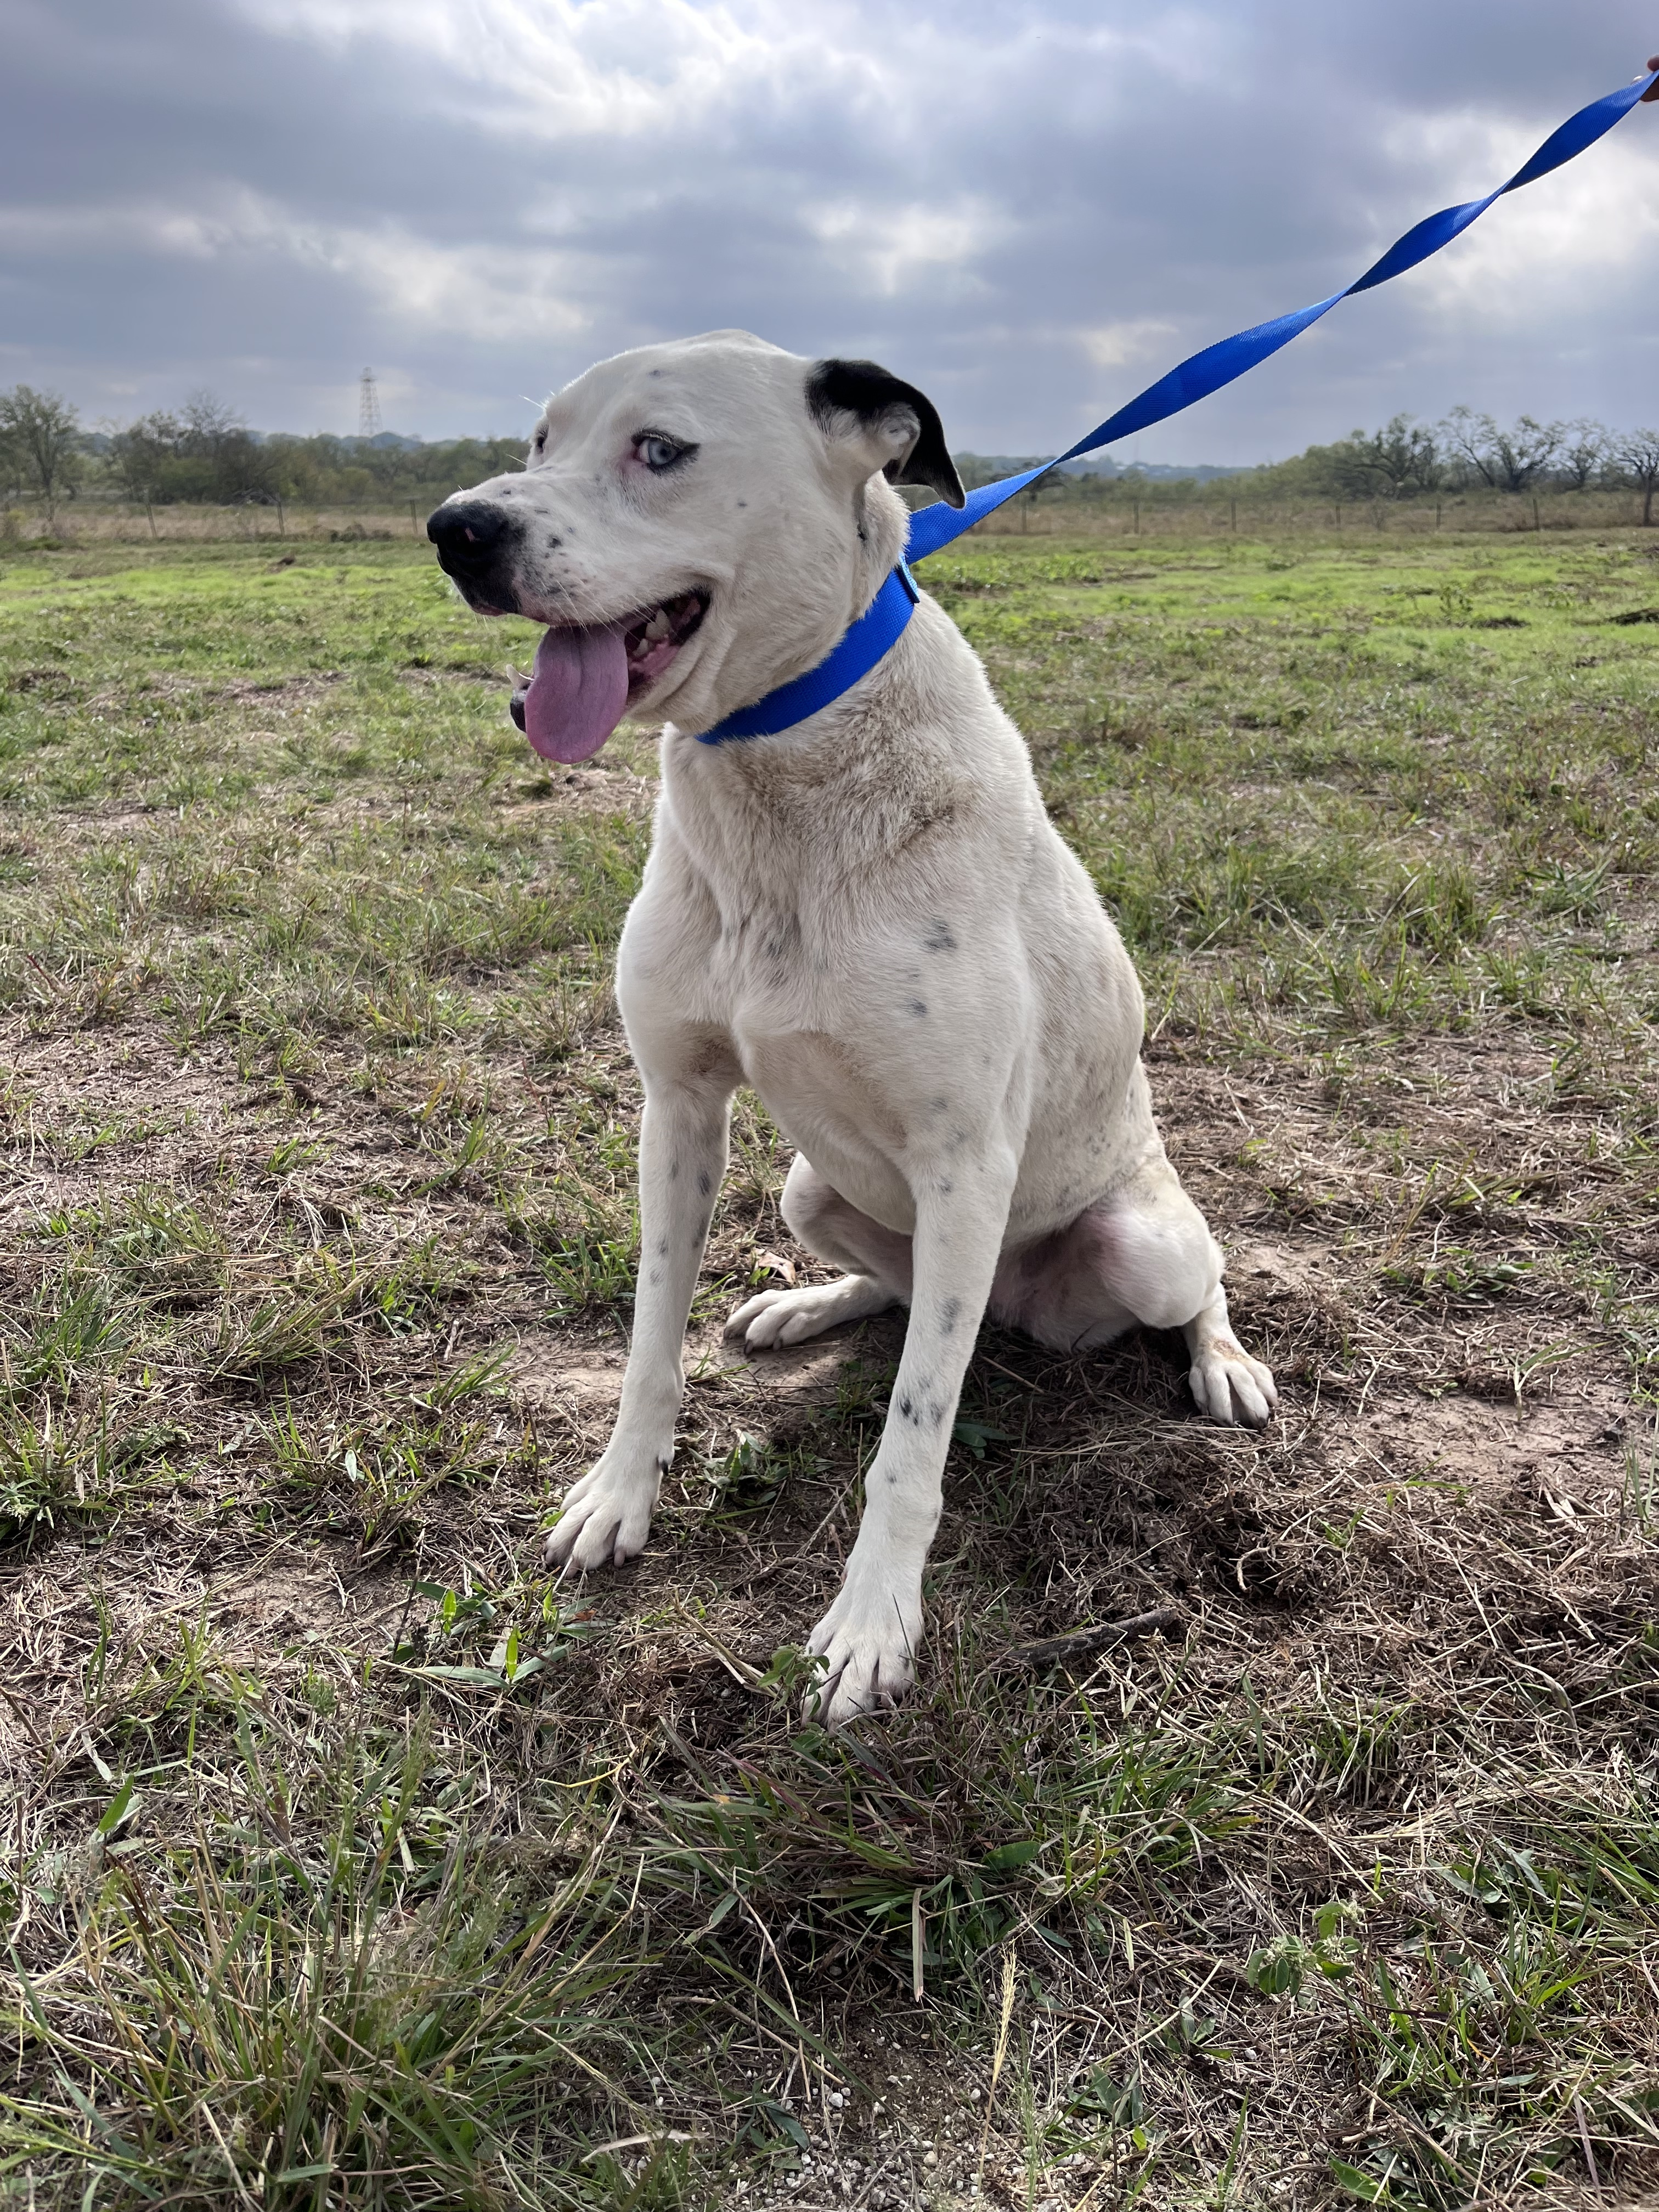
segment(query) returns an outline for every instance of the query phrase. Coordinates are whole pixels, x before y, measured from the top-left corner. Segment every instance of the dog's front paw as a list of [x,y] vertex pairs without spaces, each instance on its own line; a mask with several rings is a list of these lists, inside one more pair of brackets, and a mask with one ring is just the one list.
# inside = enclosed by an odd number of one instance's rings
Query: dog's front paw
[[1189,1376],[1190,1389],[1200,1409],[1218,1423],[1232,1425],[1241,1423],[1257,1427],[1266,1425],[1277,1402],[1277,1389],[1269,1367],[1249,1356],[1229,1334],[1208,1337],[1198,1346]]
[[585,1571],[607,1565],[621,1565],[643,1550],[666,1460],[646,1460],[644,1471],[636,1454],[618,1454],[614,1444],[566,1494],[558,1520],[544,1539],[544,1558],[548,1565]]
[[824,1660],[823,1671],[806,1700],[805,1717],[836,1729],[863,1713],[892,1708],[914,1684],[915,1656],[921,1640],[922,1611],[919,1589],[902,1590],[889,1580],[850,1578],[807,1639],[807,1650]]

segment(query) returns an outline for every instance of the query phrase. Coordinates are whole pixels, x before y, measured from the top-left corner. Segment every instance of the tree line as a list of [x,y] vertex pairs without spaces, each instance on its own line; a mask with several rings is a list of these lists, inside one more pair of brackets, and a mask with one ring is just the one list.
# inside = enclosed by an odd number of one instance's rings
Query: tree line
[[1331,446],[1312,446],[1295,459],[1250,474],[1275,488],[1338,500],[1410,500],[1443,492],[1491,491],[1520,495],[1547,489],[1581,492],[1600,488],[1636,489],[1644,495],[1643,523],[1650,525],[1656,489],[1659,487],[1659,432],[1647,428],[1618,432],[1588,418],[1544,422],[1527,414],[1504,428],[1491,415],[1459,405],[1435,427],[1401,413],[1376,432],[1357,429]]
[[[0,394],[0,496],[37,495],[52,517],[63,501],[82,496],[113,497],[150,507],[176,503],[327,505],[402,501],[435,503],[453,490],[520,464],[524,441],[512,438],[433,441],[257,434],[209,392],[194,393],[178,411],[157,410],[125,425],[82,426],[75,408],[58,395],[21,385]],[[1659,483],[1659,430],[1615,431],[1589,419],[1545,422],[1526,414],[1505,428],[1489,415],[1460,405],[1433,427],[1402,413],[1373,433],[1358,429],[1333,444],[1311,446],[1292,459],[1231,475],[1229,488],[1256,495],[1395,501],[1484,489],[1510,494],[1626,488],[1643,495],[1643,523],[1651,525]],[[1042,489],[1063,495],[1077,480],[1050,476]],[[962,455],[965,477],[977,482],[973,455]],[[1133,468],[1116,480],[1133,482]]]
[[258,434],[209,392],[196,392],[176,411],[159,410],[125,425],[82,426],[76,410],[59,396],[21,385],[0,394],[0,500],[27,495],[40,498],[51,515],[64,501],[83,497],[114,498],[151,507],[186,502],[226,505],[358,505],[379,501],[435,503],[455,489],[522,464],[524,440],[465,438],[437,442]]

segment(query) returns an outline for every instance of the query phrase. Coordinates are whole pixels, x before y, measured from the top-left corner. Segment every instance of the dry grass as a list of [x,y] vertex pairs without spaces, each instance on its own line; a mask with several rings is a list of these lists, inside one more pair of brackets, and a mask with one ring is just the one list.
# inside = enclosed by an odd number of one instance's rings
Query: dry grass
[[[775,1209],[786,1156],[748,1102],[698,1303],[680,1454],[651,1551],[626,1576],[557,1590],[538,1566],[537,1531],[605,1435],[626,1347],[636,1097],[605,976],[649,814],[649,747],[624,736],[598,769],[551,781],[502,724],[495,645],[400,548],[30,556],[0,570],[0,983],[9,1069],[0,1128],[0,1912],[5,1918],[0,2203],[301,2206],[718,2203],[1086,2205],[1617,2205],[1659,2179],[1659,1827],[1655,1825],[1655,1270],[1653,628],[1618,619],[1659,597],[1639,541],[1348,551],[966,548],[934,576],[1033,737],[1054,811],[1125,919],[1150,984],[1155,1094],[1180,1170],[1229,1243],[1239,1324],[1275,1361],[1284,1418],[1261,1438],[1198,1424],[1170,1342],[1147,1337],[1072,1362],[988,1331],[960,1408],[921,1692],[906,1713],[835,1741],[799,1723],[798,1640],[836,1581],[900,1340],[896,1319],[750,1364],[721,1345],[720,1315],[789,1251]],[[1018,1656],[1035,1639],[1170,1606],[1178,1625],[1035,1675]]]
[[138,547],[270,544],[279,553],[283,544],[392,542],[407,539],[423,544],[425,520],[432,502],[418,496],[368,504],[340,502],[321,505],[204,505],[185,502],[150,507],[115,500],[97,499],[65,503],[49,517],[41,505],[0,507],[0,554],[9,550],[15,557],[31,550],[71,550],[120,545]]

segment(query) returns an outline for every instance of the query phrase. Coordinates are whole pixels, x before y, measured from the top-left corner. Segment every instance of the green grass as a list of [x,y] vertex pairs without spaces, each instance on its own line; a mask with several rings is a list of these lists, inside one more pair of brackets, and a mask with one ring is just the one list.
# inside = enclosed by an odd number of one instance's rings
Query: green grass
[[[631,1315],[637,1093],[609,992],[611,954],[647,843],[653,749],[624,730],[592,769],[549,771],[505,721],[505,668],[534,634],[465,613],[415,545],[81,547],[0,562],[0,2206],[957,2205],[1189,2208],[1620,2203],[1659,2179],[1659,1651],[1656,1648],[1659,967],[1659,550],[1642,532],[1337,542],[969,540],[927,571],[1031,740],[1051,810],[1115,912],[1148,987],[1148,1060],[1171,1153],[1232,1252],[1235,1313],[1279,1373],[1284,1419],[1259,1439],[1188,1419],[1176,1348],[1148,1338],[1071,1362],[989,1331],[970,1373],[952,1449],[921,1688],[905,1713],[834,1741],[799,1722],[800,1644],[849,1543],[900,1338],[883,1319],[782,1368],[720,1349],[718,1316],[793,1257],[776,1207],[787,1152],[746,1097],[694,1321],[679,1454],[647,1558],[627,1576],[559,1588],[539,1568],[538,1532],[605,1436]],[[1173,1605],[1180,1626],[1034,1674],[1023,1648],[1072,1629]]]

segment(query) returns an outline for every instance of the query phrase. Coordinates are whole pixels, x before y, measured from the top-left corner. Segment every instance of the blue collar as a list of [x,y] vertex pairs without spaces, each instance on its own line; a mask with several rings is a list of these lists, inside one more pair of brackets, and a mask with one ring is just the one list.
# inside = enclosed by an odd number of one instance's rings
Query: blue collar
[[770,692],[753,705],[735,711],[709,730],[697,733],[699,742],[709,744],[779,734],[834,702],[877,665],[904,631],[920,596],[906,562],[902,560],[888,575],[866,611],[854,623],[825,659],[811,670]]
[[1599,140],[1659,82],[1655,71],[1585,106],[1562,125],[1515,175],[1485,198],[1440,211],[1412,228],[1350,286],[1326,299],[1216,343],[1183,361],[1055,459],[973,491],[960,511],[939,502],[911,516],[905,556],[889,575],[871,605],[822,663],[697,735],[705,744],[780,734],[834,702],[878,663],[908,626],[918,594],[908,564],[928,557],[1057,465],[1167,419],[1230,383],[1282,348],[1342,300],[1399,276],[1449,244],[1501,197],[1546,175]]

